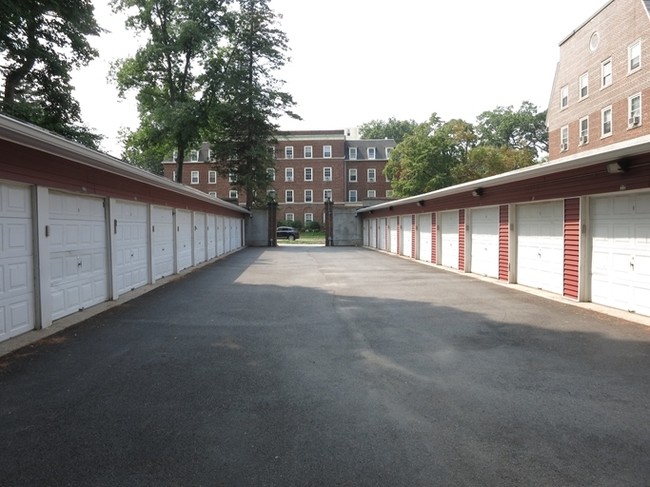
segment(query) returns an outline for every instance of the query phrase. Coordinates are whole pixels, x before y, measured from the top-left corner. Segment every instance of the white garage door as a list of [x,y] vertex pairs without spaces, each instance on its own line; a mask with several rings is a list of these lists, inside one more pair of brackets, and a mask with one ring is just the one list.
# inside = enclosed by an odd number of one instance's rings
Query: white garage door
[[34,288],[33,265],[31,192],[28,187],[16,186],[0,183],[0,341],[11,338],[34,328]]
[[440,261],[441,265],[457,269],[459,268],[459,215],[457,210],[452,212],[444,212],[440,213],[440,230],[441,234],[440,241]]
[[115,239],[115,276],[118,295],[148,284],[148,224],[147,205],[143,204],[124,201],[116,201],[113,207],[114,214],[112,215],[114,219],[112,229]]
[[524,285],[560,294],[563,292],[564,236],[563,238],[564,206],[563,201],[523,205],[517,206],[517,271],[517,282]]
[[196,212],[194,214],[194,265],[206,261],[206,213]]
[[52,318],[56,319],[108,300],[107,242],[104,200],[96,198],[53,192],[49,192],[49,223],[50,235],[49,239],[50,259],[50,287],[52,303]]
[[170,208],[153,206],[151,209],[151,228],[152,250],[152,263],[154,280],[160,279],[166,276],[172,275],[174,271],[174,233],[173,210]]
[[432,248],[432,214],[418,215],[418,259],[425,262],[431,262]]
[[378,222],[378,238],[377,247],[382,250],[386,250],[386,218],[381,218]]
[[389,246],[387,250],[390,252],[395,253],[397,252],[398,240],[398,221],[397,217],[392,217],[388,219],[389,231]]
[[401,228],[400,251],[401,255],[411,257],[412,255],[412,215],[400,217]]
[[193,236],[192,219],[192,214],[190,211],[180,210],[176,210],[176,248],[177,272],[192,266],[192,257],[193,249],[192,240]]
[[206,226],[207,234],[206,240],[207,246],[207,256],[208,260],[213,259],[216,255],[217,251],[216,244],[216,215],[212,214],[208,214],[207,217],[207,228]]
[[216,240],[217,242],[217,256],[222,256],[225,252],[225,217],[221,216],[217,216]]
[[591,201],[592,251],[591,299],[593,302],[645,315],[650,315],[650,193],[602,198],[596,198]]
[[376,219],[372,219],[369,223],[369,245],[372,249],[377,247],[377,221]]
[[477,274],[491,277],[498,278],[499,264],[499,214],[498,207],[492,208],[484,208],[472,210],[470,215],[471,235],[471,272]]

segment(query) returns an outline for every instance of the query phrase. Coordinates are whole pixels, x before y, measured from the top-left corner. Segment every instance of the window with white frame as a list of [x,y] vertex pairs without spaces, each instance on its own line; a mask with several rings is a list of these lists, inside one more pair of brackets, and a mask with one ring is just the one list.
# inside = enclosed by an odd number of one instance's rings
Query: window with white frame
[[196,185],[194,184],[199,184],[200,180],[199,173],[199,171],[191,171],[191,184]]
[[629,116],[628,125],[631,127],[639,126],[641,123],[641,112],[642,114],[641,105],[641,94],[639,93],[632,96],[628,98],[628,110]]
[[213,157],[213,151],[210,149],[208,149],[208,160],[211,161],[212,161]]
[[579,145],[584,145],[588,143],[589,139],[589,117],[585,117],[580,119],[579,124],[580,130],[580,134]]
[[569,134],[569,127],[564,125],[561,129],[560,142],[560,151],[564,151],[568,150]]
[[350,190],[348,193],[348,201],[351,202],[357,202],[357,190]]
[[197,150],[191,150],[190,153],[190,161],[193,162],[198,162],[199,160],[199,151]]
[[176,150],[174,150],[172,156],[172,160],[175,161],[177,160],[178,156],[178,151]]
[[353,168],[349,169],[349,179],[348,177],[349,182],[357,182],[357,170],[356,168]]
[[313,213],[304,213],[304,222],[311,222],[314,220]]
[[568,106],[569,98],[569,89],[568,85],[566,85],[560,88],[560,108],[563,109],[567,107]]
[[313,181],[313,168],[311,167],[305,167],[304,170],[304,181]]
[[367,158],[370,159],[376,159],[376,148],[374,147],[368,147],[367,150]]
[[295,219],[294,213],[286,213],[285,216],[285,220],[288,221],[294,221]]
[[601,67],[601,88],[604,88],[612,84],[612,62],[611,58],[602,62]]
[[327,181],[332,181],[332,168],[330,167],[324,167],[323,170],[323,181],[329,182]]
[[216,198],[217,196],[217,192],[213,191],[208,192],[209,196]]
[[324,189],[323,192],[323,201],[333,200],[332,199],[332,189]]
[[374,168],[369,168],[367,171],[367,178],[368,182],[372,182],[372,183],[376,182],[376,169]]
[[612,116],[612,107],[611,106],[604,108],[601,112],[601,133],[602,137],[606,137],[612,135],[612,131],[613,129],[612,125],[613,121]]
[[269,146],[268,148],[270,156],[275,159],[276,157],[276,147],[274,146]]
[[323,148],[323,158],[331,158],[332,156],[332,146],[330,145],[324,145]]
[[313,201],[313,190],[309,189],[305,189],[307,190],[304,190],[304,202],[307,203],[312,203]]
[[292,167],[289,167],[285,168],[285,181],[288,182],[293,182],[294,180],[294,170]]
[[238,191],[236,190],[229,190],[229,198],[232,199],[237,199],[238,197]]
[[171,177],[172,181],[175,181],[176,183],[176,171],[174,171],[176,170],[172,171],[172,175]]
[[305,146],[304,149],[304,158],[312,158],[313,156],[313,147],[311,146]]
[[393,149],[392,147],[388,147],[385,149],[386,155],[386,159],[389,159],[390,157],[390,155]]
[[587,97],[588,97],[589,88],[588,90],[589,78],[588,73],[585,73],[579,77],[579,99],[581,100]]
[[641,41],[639,40],[632,44],[628,48],[628,71],[633,72],[637,70],[641,67]]
[[350,147],[349,150],[349,159],[352,160],[356,160],[357,158],[357,148],[355,147]]
[[375,198],[376,196],[376,190],[368,190],[367,193],[367,197],[370,198]]
[[237,182],[237,174],[233,173],[229,173],[229,177],[228,175],[229,181],[231,183],[233,183]]
[[267,171],[268,180],[271,181],[275,181],[276,179],[276,172],[274,168],[267,168],[266,173]]
[[288,159],[293,159],[294,157],[294,155],[293,146],[286,146],[285,149],[285,158]]
[[217,172],[212,170],[208,171],[208,183],[211,184],[216,184],[217,182]]
[[285,202],[288,203],[293,203],[294,201],[294,191],[292,190],[285,190]]

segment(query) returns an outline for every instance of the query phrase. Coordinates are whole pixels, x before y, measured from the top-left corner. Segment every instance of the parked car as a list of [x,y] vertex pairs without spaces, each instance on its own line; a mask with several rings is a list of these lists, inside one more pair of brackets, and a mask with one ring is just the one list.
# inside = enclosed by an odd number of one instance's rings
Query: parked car
[[281,239],[285,238],[291,241],[298,239],[300,235],[298,230],[292,227],[288,226],[281,226],[276,228],[276,238]]

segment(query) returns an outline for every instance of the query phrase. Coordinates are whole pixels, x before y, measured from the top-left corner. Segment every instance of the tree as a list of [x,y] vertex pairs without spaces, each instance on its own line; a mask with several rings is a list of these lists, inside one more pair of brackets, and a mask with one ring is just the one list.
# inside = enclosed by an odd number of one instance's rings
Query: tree
[[207,77],[223,80],[212,94],[213,99],[210,111],[210,124],[206,138],[210,141],[215,158],[215,166],[221,175],[234,175],[233,186],[246,193],[246,201],[249,208],[265,201],[270,180],[268,170],[274,168],[275,160],[270,148],[279,127],[274,121],[284,113],[295,118],[300,118],[290,110],[294,103],[290,95],[282,91],[283,82],[276,79],[273,74],[286,63],[287,37],[277,26],[277,15],[269,8],[267,0],[239,0],[240,8],[235,17],[228,35],[228,42],[218,58],[213,59]]
[[418,124],[412,120],[398,120],[392,117],[386,121],[378,120],[373,120],[360,126],[361,137],[364,139],[393,139],[398,144],[403,141],[405,137],[414,131]]
[[525,100],[516,112],[512,106],[504,107],[498,107],[494,110],[481,113],[477,118],[477,132],[481,145],[497,147],[509,147],[515,149],[531,149],[539,156],[543,153],[548,151],[548,133],[546,125],[546,111],[538,113],[535,105]]
[[94,19],[94,8],[90,0],[2,0],[0,4],[0,53],[2,57],[1,71],[4,79],[3,96],[0,107],[3,112],[34,124],[96,149],[102,137],[93,133],[82,123],[79,104],[73,97],[73,88],[70,83],[72,70],[86,64],[98,55],[97,51],[90,46],[87,37],[100,34],[101,30]]
[[458,184],[499,174],[528,166],[534,163],[535,152],[530,149],[516,149],[509,147],[497,147],[483,145],[473,148],[468,152],[468,156],[466,160],[452,168],[452,173],[454,184]]
[[176,177],[178,182],[182,182],[184,157],[190,147],[200,142],[201,133],[207,124],[208,97],[215,91],[212,85],[218,82],[205,74],[209,63],[218,57],[218,47],[223,40],[226,28],[230,18],[227,8],[231,0],[113,0],[111,4],[116,11],[123,11],[129,14],[126,27],[147,34],[147,43],[137,51],[133,57],[118,61],[113,67],[113,74],[121,95],[130,90],[136,90],[140,124],[136,134],[126,137],[126,142],[133,145],[127,147],[126,155],[135,150],[147,154],[160,153],[172,147],[176,152]]

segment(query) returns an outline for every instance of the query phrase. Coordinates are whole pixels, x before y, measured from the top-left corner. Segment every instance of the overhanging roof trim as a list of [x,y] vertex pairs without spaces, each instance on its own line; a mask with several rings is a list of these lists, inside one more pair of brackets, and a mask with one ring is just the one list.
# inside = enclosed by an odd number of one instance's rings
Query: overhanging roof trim
[[210,196],[200,191],[151,173],[106,154],[94,150],[38,127],[7,116],[0,114],[0,138],[4,140],[70,160],[77,163],[95,168],[133,180],[146,183],[159,188],[190,196],[221,207],[247,214],[251,212],[239,206]]
[[467,191],[471,191],[479,187],[483,189],[500,185],[528,180],[533,178],[608,162],[650,152],[650,134],[633,140],[614,144],[605,149],[596,149],[569,156],[552,161],[469,182],[406,198],[383,203],[358,210],[359,213],[383,209],[393,206],[400,206],[423,201],[434,200],[439,198],[458,194]]

